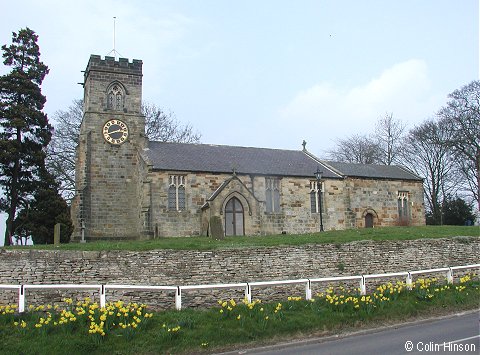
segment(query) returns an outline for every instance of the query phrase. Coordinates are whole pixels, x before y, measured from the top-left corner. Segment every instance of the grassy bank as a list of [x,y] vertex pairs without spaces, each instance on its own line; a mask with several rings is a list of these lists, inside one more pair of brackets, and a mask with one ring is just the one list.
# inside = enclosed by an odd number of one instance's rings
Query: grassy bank
[[315,244],[328,243],[346,243],[354,241],[367,240],[381,241],[388,240],[405,240],[425,238],[440,238],[462,236],[480,236],[480,227],[476,226],[469,227],[457,226],[422,226],[420,227],[389,227],[365,229],[354,229],[339,231],[328,231],[321,233],[294,235],[282,235],[260,236],[228,237],[222,240],[214,240],[210,237],[160,238],[154,240],[134,241],[106,241],[90,242],[85,244],[75,243],[63,244],[57,247],[50,245],[37,245],[33,248],[40,249],[83,250],[133,250],[138,251],[160,249],[193,250],[212,250],[230,248],[243,248],[263,246],[274,246]]
[[416,317],[477,308],[480,296],[478,275],[466,275],[460,279],[458,284],[448,286],[443,280],[431,279],[417,279],[412,290],[408,290],[403,282],[388,283],[379,287],[371,295],[360,296],[357,290],[347,290],[342,287],[327,289],[309,301],[295,297],[279,302],[265,304],[257,300],[249,304],[238,300],[219,300],[218,307],[201,310],[170,311],[151,313],[142,305],[134,304],[126,305],[120,302],[110,303],[104,310],[90,300],[76,301],[67,298],[61,306],[46,305],[35,308],[23,315],[16,314],[14,307],[0,307],[0,331],[2,335],[0,353],[19,354],[29,353],[42,354],[135,354],[180,353],[206,353],[234,347],[250,346],[280,341],[293,337],[303,337],[311,335],[325,335],[409,319]]

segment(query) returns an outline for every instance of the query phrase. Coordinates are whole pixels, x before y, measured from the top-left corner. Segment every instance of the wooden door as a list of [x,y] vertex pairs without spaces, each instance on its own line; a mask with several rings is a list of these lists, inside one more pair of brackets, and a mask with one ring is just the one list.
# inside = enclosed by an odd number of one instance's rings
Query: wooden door
[[367,213],[365,216],[365,227],[368,228],[373,228],[373,221],[374,219],[372,214],[371,213]]
[[244,212],[243,207],[239,199],[233,196],[227,203],[225,207],[225,236],[231,236],[244,235]]

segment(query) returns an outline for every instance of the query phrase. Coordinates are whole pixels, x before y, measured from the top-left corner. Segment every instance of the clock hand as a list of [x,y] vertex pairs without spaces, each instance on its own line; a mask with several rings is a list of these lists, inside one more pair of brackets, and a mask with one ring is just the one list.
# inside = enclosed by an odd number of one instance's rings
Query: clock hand
[[109,136],[111,134],[122,132],[122,131],[120,128],[119,130],[113,131],[108,132]]

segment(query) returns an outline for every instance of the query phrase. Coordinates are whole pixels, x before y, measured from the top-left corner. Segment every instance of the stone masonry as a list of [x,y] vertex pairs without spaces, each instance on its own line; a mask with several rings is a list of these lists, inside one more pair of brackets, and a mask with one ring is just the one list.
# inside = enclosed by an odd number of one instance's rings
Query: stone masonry
[[[310,183],[313,179],[293,177],[284,177],[280,179],[280,204],[281,210],[277,213],[267,213],[265,209],[265,176],[236,175],[241,184],[233,182],[211,201],[208,210],[202,208],[212,194],[225,181],[232,178],[232,174],[192,173],[186,175],[187,186],[186,190],[195,192],[187,195],[186,211],[169,211],[167,204],[168,179],[171,172],[154,171],[148,175],[151,188],[151,219],[159,236],[180,236],[205,235],[207,231],[199,227],[206,224],[211,216],[219,216],[223,219],[224,204],[235,193],[245,207],[245,235],[264,235],[285,233],[293,234],[313,233],[319,231],[319,214],[310,212]],[[409,191],[409,202],[411,206],[410,225],[425,225],[422,181],[396,181],[376,179],[359,179],[349,178],[344,180],[338,179],[326,180],[324,184],[325,193],[323,197],[323,222],[326,230],[354,228],[365,227],[365,213],[371,213],[374,217],[374,226],[395,226],[398,222],[397,199],[397,191]]]
[[[155,250],[146,252],[120,251],[111,250],[98,252],[86,251],[8,250],[0,249],[0,284],[110,284],[165,285],[170,286],[279,280],[406,271],[472,264],[478,263],[480,248],[480,237],[457,237],[440,239],[425,239],[402,241],[359,241],[343,244],[317,244],[297,246],[230,249],[210,251]],[[163,308],[174,308],[174,293],[164,291],[156,293],[134,291],[107,293],[107,300],[132,300]],[[228,290],[184,292],[182,301],[185,306],[211,305],[221,298],[234,297],[242,300],[244,289],[233,291]],[[87,292],[50,292],[28,291],[26,304],[59,302],[64,296],[84,297],[91,294],[98,302],[98,294]],[[295,287],[253,288],[253,297],[267,300],[293,295],[304,296],[304,286]],[[1,290],[0,302],[15,302],[17,293]],[[314,284],[313,295],[327,286]]]

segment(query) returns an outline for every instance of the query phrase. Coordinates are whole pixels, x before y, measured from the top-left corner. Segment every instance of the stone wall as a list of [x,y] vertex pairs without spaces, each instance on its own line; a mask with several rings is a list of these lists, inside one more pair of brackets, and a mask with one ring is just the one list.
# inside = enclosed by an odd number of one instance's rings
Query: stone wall
[[[80,251],[18,250],[0,249],[0,284],[112,284],[163,285],[170,286],[279,280],[406,271],[472,264],[477,263],[480,249],[480,237],[458,237],[445,239],[427,239],[404,241],[360,241],[343,244],[329,244],[276,247],[248,248],[208,251],[157,250],[144,252],[124,251]],[[172,308],[174,304],[174,292],[161,291],[154,294],[146,292],[122,292],[107,293],[107,300],[133,300],[162,308]],[[183,302],[184,306],[211,305],[221,298],[234,297],[241,300],[244,290],[233,291],[224,290],[183,292]],[[253,288],[253,297],[265,300],[294,295],[304,296],[304,285],[260,289]],[[98,299],[98,294],[85,292],[81,293],[27,291],[27,304],[58,302],[67,295],[83,296],[90,295]],[[16,301],[16,292],[0,290],[0,303]],[[314,294],[327,286],[315,284],[312,290]]]
[[[148,179],[151,183],[151,224],[150,230],[158,230],[159,236],[188,236],[205,234],[201,227],[213,216],[219,216],[224,226],[225,221],[223,213],[226,202],[236,193],[244,208],[244,229],[246,235],[264,235],[285,233],[290,234],[312,233],[319,231],[319,213],[311,213],[310,191],[310,183],[312,179],[305,177],[279,177],[280,201],[280,211],[273,213],[266,213],[265,175],[235,175],[223,173],[190,173],[170,171],[150,171]],[[365,227],[365,213],[371,213],[374,217],[374,226],[392,226],[398,223],[397,191],[407,191],[409,195],[409,208],[410,214],[409,225],[425,225],[422,181],[345,178],[345,179],[329,179],[324,181],[323,208],[323,222],[325,230],[356,228]],[[186,184],[186,211],[168,211],[169,175],[184,175]]]

